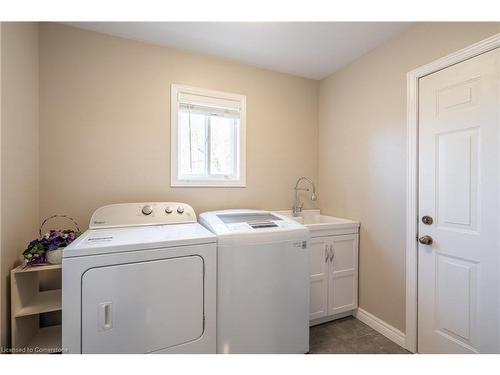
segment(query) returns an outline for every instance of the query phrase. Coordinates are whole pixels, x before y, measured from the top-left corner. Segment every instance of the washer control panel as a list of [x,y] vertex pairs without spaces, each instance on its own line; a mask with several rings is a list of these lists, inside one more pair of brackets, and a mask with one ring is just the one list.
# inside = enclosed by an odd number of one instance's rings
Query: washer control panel
[[197,222],[195,211],[191,206],[185,203],[177,202],[146,202],[142,203],[133,203],[115,204],[104,206],[96,210],[92,216],[89,226],[90,229],[139,226],[150,225],[165,225],[170,224],[193,223]]

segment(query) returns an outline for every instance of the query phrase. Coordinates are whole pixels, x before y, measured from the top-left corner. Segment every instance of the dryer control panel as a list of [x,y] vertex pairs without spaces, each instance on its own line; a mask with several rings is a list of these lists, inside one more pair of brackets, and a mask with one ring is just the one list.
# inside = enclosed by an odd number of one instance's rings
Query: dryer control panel
[[101,207],[94,212],[91,218],[89,226],[90,229],[125,227],[151,225],[160,225],[190,223],[194,223],[197,221],[194,209],[189,204],[178,202],[144,202],[142,203],[132,203],[114,204]]

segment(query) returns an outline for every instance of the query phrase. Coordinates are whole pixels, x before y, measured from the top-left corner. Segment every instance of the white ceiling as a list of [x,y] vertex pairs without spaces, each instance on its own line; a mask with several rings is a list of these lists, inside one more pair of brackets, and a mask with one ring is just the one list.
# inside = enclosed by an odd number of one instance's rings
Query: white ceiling
[[321,79],[326,77],[390,38],[411,26],[411,23],[382,22],[284,22],[258,23],[240,22],[236,23],[214,22],[74,22],[65,24],[77,27],[140,41],[226,58],[247,64],[275,71],[313,79]]

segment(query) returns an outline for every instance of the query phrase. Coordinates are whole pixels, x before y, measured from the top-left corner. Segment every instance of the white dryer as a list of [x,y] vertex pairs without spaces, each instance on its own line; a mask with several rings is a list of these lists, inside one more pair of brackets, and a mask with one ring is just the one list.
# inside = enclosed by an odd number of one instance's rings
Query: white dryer
[[188,204],[173,202],[160,203],[135,203],[104,206],[94,212],[88,230],[64,250],[62,269],[62,344],[64,352],[75,353],[216,353],[216,237],[197,222],[194,210]]
[[264,211],[246,210],[228,210],[200,214],[201,223],[218,236],[217,327],[217,353],[305,353],[309,351],[309,249],[310,235],[307,228],[285,216]]

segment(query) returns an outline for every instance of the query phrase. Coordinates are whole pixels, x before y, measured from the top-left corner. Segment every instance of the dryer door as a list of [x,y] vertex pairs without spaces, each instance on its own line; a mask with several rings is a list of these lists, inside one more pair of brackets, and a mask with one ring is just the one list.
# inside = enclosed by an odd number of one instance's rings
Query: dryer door
[[93,268],[85,272],[82,279],[82,353],[149,353],[198,339],[203,333],[204,264],[201,256],[188,256],[184,257]]

